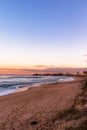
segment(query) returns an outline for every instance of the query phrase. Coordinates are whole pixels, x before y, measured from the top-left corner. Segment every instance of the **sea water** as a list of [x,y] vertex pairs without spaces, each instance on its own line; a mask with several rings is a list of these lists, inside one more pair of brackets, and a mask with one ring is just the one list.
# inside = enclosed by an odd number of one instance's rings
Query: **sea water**
[[18,89],[20,88],[29,86],[30,87],[39,86],[37,85],[48,83],[59,82],[63,81],[61,82],[66,81],[70,81],[75,80],[71,77],[59,76],[25,76],[11,75],[0,75],[0,96],[5,95],[12,93]]

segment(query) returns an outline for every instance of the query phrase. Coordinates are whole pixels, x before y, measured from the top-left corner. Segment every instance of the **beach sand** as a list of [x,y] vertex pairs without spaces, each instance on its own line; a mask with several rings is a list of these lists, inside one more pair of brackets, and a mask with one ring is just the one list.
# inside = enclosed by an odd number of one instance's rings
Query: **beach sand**
[[0,130],[60,130],[64,129],[64,127],[62,128],[57,122],[58,115],[60,112],[65,110],[71,108],[78,94],[79,94],[82,92],[82,88],[84,81],[84,79],[82,78],[76,78],[75,81],[72,81],[60,83],[51,83],[42,85],[38,87],[32,87],[25,91],[15,93],[0,97]]

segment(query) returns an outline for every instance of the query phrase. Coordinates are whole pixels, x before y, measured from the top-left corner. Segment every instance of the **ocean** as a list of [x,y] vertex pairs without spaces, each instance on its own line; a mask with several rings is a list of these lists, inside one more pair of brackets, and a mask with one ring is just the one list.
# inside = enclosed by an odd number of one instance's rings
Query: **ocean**
[[29,87],[33,87],[37,86],[41,84],[50,83],[57,82],[70,81],[75,80],[71,77],[59,76],[25,76],[11,75],[0,75],[0,96],[6,95],[14,92],[18,89],[29,86]]

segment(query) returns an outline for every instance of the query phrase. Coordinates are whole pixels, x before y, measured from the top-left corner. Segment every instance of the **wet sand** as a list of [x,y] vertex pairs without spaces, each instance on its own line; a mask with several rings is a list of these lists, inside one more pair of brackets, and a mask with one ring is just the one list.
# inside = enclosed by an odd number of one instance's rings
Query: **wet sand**
[[83,78],[76,78],[75,81],[64,82],[62,83],[51,83],[42,85],[38,87],[34,87],[30,88],[27,90],[22,92],[10,94],[5,96],[1,96],[0,99],[0,130],[60,130],[58,129],[62,130],[62,128],[55,127],[55,119],[58,114],[62,111],[69,108],[73,105],[74,101],[77,96],[77,95],[81,93],[84,80]]

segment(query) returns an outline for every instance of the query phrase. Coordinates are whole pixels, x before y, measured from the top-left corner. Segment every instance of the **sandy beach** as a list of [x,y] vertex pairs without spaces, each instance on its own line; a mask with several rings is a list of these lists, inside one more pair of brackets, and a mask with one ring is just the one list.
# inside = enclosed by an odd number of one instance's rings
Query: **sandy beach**
[[75,81],[72,81],[60,83],[51,83],[42,85],[38,87],[33,87],[28,89],[28,90],[11,94],[5,96],[1,96],[0,99],[0,130],[65,130],[65,126],[63,124],[59,125],[58,120],[59,113],[72,107],[77,97],[77,96],[81,94],[83,85],[84,83],[84,79],[82,78],[76,78]]

